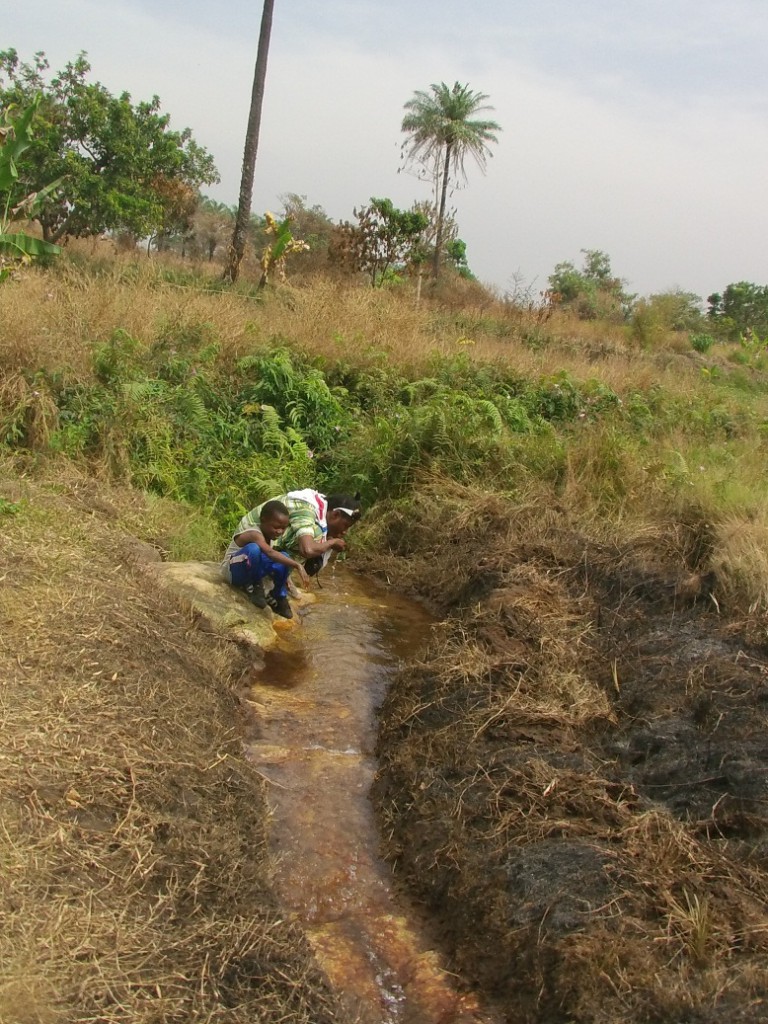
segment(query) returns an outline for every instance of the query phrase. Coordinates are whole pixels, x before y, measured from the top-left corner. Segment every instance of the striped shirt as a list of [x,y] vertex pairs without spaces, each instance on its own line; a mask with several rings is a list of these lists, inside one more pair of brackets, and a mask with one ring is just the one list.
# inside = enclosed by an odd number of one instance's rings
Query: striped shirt
[[[299,537],[309,536],[316,541],[324,540],[327,532],[326,516],[327,510],[327,501],[323,495],[311,489],[288,492],[272,500],[278,500],[285,505],[289,513],[289,525],[280,537],[272,542],[272,546],[279,550],[288,552],[292,558],[303,563],[304,558],[298,547]],[[241,549],[235,540],[239,535],[251,530],[261,532],[260,519],[266,501],[249,512],[241,519],[225,554],[222,569],[225,578],[229,578],[229,562],[231,557]]]

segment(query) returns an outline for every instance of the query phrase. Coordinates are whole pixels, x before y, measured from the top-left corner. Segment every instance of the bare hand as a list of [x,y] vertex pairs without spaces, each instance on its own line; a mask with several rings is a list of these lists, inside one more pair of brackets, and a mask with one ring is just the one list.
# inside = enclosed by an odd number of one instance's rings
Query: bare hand
[[308,586],[310,582],[310,578],[307,574],[303,566],[299,564],[298,568],[298,572],[300,580],[303,586]]

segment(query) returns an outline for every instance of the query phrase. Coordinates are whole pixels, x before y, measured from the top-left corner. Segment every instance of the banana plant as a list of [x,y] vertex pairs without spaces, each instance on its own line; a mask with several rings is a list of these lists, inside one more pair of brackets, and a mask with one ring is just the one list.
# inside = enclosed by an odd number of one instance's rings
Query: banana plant
[[291,218],[290,216],[279,222],[268,210],[265,215],[265,225],[264,229],[267,234],[273,236],[274,240],[265,247],[260,262],[262,273],[259,285],[260,289],[265,287],[272,272],[276,272],[280,280],[285,280],[285,264],[288,256],[293,253],[307,251],[310,247],[308,243],[294,237],[290,229]]
[[5,196],[0,211],[0,282],[6,280],[16,267],[40,256],[59,254],[61,247],[22,232],[10,232],[9,228],[13,222],[23,216],[29,219],[34,217],[44,200],[60,186],[62,179],[58,179],[42,189],[28,194],[12,205],[13,191],[19,180],[18,159],[33,144],[32,139],[31,123],[41,101],[41,94],[37,94],[27,108],[16,114],[13,105],[4,111],[0,125],[0,197]]

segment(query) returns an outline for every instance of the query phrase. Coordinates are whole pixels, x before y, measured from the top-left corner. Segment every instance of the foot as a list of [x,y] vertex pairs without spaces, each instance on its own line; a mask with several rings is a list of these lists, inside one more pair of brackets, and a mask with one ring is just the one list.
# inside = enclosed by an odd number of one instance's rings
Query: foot
[[249,601],[262,610],[267,607],[267,599],[265,595],[262,582],[258,581],[245,587],[245,592]]
[[287,596],[277,597],[271,596],[266,600],[270,608],[277,614],[290,620],[293,616],[293,612]]

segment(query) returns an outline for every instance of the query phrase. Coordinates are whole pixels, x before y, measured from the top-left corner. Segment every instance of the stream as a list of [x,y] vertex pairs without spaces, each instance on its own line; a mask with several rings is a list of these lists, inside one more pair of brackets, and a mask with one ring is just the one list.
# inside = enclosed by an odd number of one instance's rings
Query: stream
[[375,769],[376,711],[399,662],[422,646],[432,620],[420,606],[340,569],[325,572],[316,602],[296,610],[301,616],[301,628],[283,632],[279,646],[265,654],[263,667],[252,677],[249,696],[256,720],[246,738],[246,753],[269,784],[272,852],[277,865],[275,883],[282,902],[301,924],[332,986],[360,1024],[490,1024],[493,1019],[447,972],[418,922],[418,915],[395,890],[389,866],[379,858],[379,841],[369,792]]

